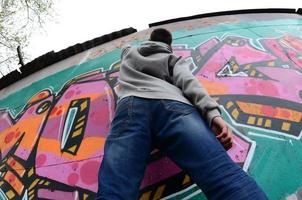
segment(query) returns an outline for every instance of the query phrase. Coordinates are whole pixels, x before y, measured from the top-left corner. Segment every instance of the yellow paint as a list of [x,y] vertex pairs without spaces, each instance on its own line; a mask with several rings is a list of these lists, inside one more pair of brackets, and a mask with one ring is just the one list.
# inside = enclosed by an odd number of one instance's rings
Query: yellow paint
[[256,72],[256,70],[251,70],[253,71],[249,74],[252,76],[255,76]]
[[70,147],[68,150],[74,153],[76,149],[77,145],[73,145],[75,146]]
[[150,199],[151,191],[147,192],[143,193],[143,194],[139,200],[149,200]]
[[268,128],[272,127],[271,126],[271,121],[272,120],[268,119],[265,121],[265,125],[264,126]]
[[231,101],[229,101],[226,105],[227,109],[228,109],[235,104]]
[[283,122],[282,124],[282,128],[281,129],[285,131],[289,131],[291,126],[291,124],[287,122]]
[[73,101],[71,106],[75,106],[78,102],[78,100],[74,100],[76,101]]
[[257,124],[258,126],[262,126],[263,120],[263,118],[260,118],[257,120]]
[[75,126],[75,129],[77,129],[83,126],[85,121],[83,121],[79,123]]
[[83,128],[81,128],[77,130],[72,133],[72,138],[79,136],[83,131]]
[[252,116],[248,117],[247,124],[254,125],[255,123],[256,118],[254,117],[250,117]]
[[268,66],[272,67],[275,66],[275,62],[274,61],[270,61],[269,63],[268,61]]
[[32,176],[34,172],[34,168],[31,168],[28,173],[28,177],[31,177]]
[[29,198],[28,196],[29,200],[35,199],[34,198],[34,194],[30,195],[29,194]]
[[232,68],[235,73],[239,68],[239,66],[237,65],[233,65]]
[[237,120],[237,119],[239,115],[239,113],[237,109],[234,109],[231,114],[233,117],[233,118]]
[[157,189],[155,194],[153,198],[153,200],[157,200],[160,199],[166,186],[164,185],[163,185],[158,188]]
[[86,116],[84,115],[77,120],[78,123],[84,119],[85,119]]
[[83,196],[83,200],[86,200],[87,199],[89,195],[84,193]]
[[39,182],[39,186],[40,185],[44,184],[45,180],[40,180]]
[[252,64],[249,64],[245,66],[244,69],[245,70],[246,70],[250,69],[251,65]]
[[30,196],[34,194],[35,190],[30,190],[28,194]]
[[15,195],[15,193],[11,190],[9,190],[9,191],[5,193],[7,198],[10,199],[12,199]]
[[48,108],[49,105],[48,104],[44,104],[42,108],[43,108],[43,110]]
[[0,181],[0,188],[4,183],[4,181]]
[[88,104],[86,100],[80,105],[81,109],[79,110],[83,111],[86,107],[87,109]]
[[184,185],[190,182],[190,177],[187,175],[186,174],[182,184]]
[[46,181],[44,185],[47,186],[51,183],[48,181],[47,182]]
[[30,186],[29,189],[30,190],[36,186],[39,181],[39,179],[35,179]]

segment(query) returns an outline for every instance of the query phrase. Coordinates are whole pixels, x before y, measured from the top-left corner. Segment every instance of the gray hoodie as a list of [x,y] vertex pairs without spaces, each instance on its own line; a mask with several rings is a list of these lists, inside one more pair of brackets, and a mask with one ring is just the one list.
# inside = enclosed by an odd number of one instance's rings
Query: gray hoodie
[[123,49],[121,57],[121,64],[119,77],[118,81],[119,85],[115,90],[120,100],[121,99],[128,96],[136,96],[144,98],[159,99],[166,99],[179,101],[188,104],[196,106],[206,121],[211,125],[212,119],[217,116],[220,116],[219,106],[209,95],[189,69],[190,64],[185,59],[176,56],[172,54],[172,50],[170,46],[164,43],[158,42],[148,41],[137,47],[131,47],[129,46]]

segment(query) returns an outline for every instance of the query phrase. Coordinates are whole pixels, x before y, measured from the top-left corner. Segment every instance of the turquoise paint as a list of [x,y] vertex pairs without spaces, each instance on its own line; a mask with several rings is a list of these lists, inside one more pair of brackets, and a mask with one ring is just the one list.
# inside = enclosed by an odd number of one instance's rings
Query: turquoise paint
[[14,115],[20,112],[33,95],[44,89],[49,89],[50,85],[52,90],[56,94],[66,82],[70,80],[74,77],[90,71],[96,70],[103,69],[103,71],[109,70],[112,64],[117,61],[120,57],[121,49],[114,49],[113,51],[103,55],[97,58],[78,65],[75,65],[69,68],[55,74],[33,83],[30,85],[8,96],[3,99],[0,99],[1,108],[7,108],[15,110],[13,113]]
[[5,194],[0,187],[0,199],[3,200],[7,200],[7,198]]
[[[166,199],[169,200],[175,200],[187,198],[189,195],[193,196],[189,199],[199,200],[203,200],[203,199],[207,200],[206,199],[204,195],[199,188],[195,185],[195,186],[186,191],[182,193],[177,195],[172,195],[174,196]],[[194,194],[195,192],[195,196]]]
[[[295,36],[300,37],[300,33],[296,31],[298,26],[302,28],[302,20],[288,20],[278,20],[268,21],[260,22],[262,21],[253,22],[230,24],[224,24],[212,26],[205,28],[201,28],[193,30],[184,30],[178,31],[173,33],[173,44],[187,44],[190,48],[194,47],[199,44],[202,39],[206,40],[212,37],[216,37],[220,38],[225,35],[230,35],[239,36],[243,37],[250,38],[256,42],[260,37],[266,38],[270,37],[274,38],[282,36],[285,33],[290,33]],[[198,40],[192,40],[187,38],[198,38]],[[284,31],[283,33],[279,32],[275,30]]]
[[270,199],[283,199],[288,195],[294,193],[302,184],[302,176],[301,172],[302,160],[302,154],[301,150],[302,146],[301,141],[297,140],[291,140],[291,143],[288,138],[286,141],[277,141],[264,138],[249,137],[253,140],[256,141],[257,145],[254,157],[251,164],[249,168],[249,172],[255,179],[268,195]]
[[72,125],[74,121],[78,108],[71,108],[68,113],[66,119],[67,117],[64,127],[63,135],[61,141],[61,149],[63,149],[66,143],[67,139],[70,134],[70,131],[72,127]]
[[[288,24],[302,26],[302,20],[296,19],[283,19],[285,20],[280,20],[249,22],[230,24],[220,24],[213,26],[191,30],[182,30],[173,32],[174,41],[173,42],[174,45],[181,44],[186,44],[190,48],[194,47],[199,44],[200,44],[203,39],[205,41],[213,37],[217,37],[220,38],[225,35],[231,35],[252,38],[256,45],[258,37],[279,37],[283,34],[272,31],[277,28],[297,36],[299,34],[294,27],[288,26]],[[119,60],[121,49],[116,49],[111,52],[105,54],[100,57],[88,61],[79,65],[75,65],[70,68],[48,77],[22,89],[22,91],[16,92],[5,98],[0,100],[0,104],[5,108],[6,107],[12,109],[17,113],[22,109],[24,104],[28,101],[30,97],[42,89],[47,88],[51,85],[56,93],[62,85],[73,77],[92,70],[103,68],[107,71],[113,62]],[[139,44],[141,41],[134,40],[131,44]],[[245,30],[248,28],[254,31]],[[255,34],[256,31],[259,34]]]
[[[248,169],[248,172],[263,189],[271,200],[280,200],[293,193],[302,185],[302,175],[301,171],[302,161],[302,146],[301,139],[297,140],[273,133],[269,130],[265,131],[251,127],[243,126],[235,124],[230,120],[229,115],[223,112],[223,117],[236,129],[252,140],[256,142],[256,149],[251,163]],[[249,135],[249,132],[257,133],[261,135],[279,138],[286,141],[277,140]]]

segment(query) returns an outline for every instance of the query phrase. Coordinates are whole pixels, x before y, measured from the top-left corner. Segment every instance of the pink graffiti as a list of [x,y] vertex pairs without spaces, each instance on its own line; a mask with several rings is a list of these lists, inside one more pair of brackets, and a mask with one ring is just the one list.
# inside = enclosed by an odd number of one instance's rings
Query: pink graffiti
[[[200,58],[194,58],[197,65],[198,65],[198,61],[202,62],[202,66],[197,66],[200,69],[196,72],[196,76],[201,82],[205,81],[224,85],[226,89],[223,94],[235,94],[264,96],[277,98],[291,101],[301,103],[302,100],[299,94],[302,90],[302,84],[297,84],[302,82],[301,70],[302,62],[302,53],[301,46],[299,46],[302,42],[300,39],[290,36],[286,36],[279,39],[264,39],[260,42],[270,51],[264,51],[257,49],[250,44],[248,39],[237,37],[228,37],[219,43],[216,43],[216,38],[199,46],[195,49],[200,53]],[[269,79],[260,78],[246,74],[246,76],[239,75],[221,77],[216,75],[226,67],[232,59],[235,59],[237,65],[242,66],[251,65],[251,68],[269,78]],[[216,46],[211,45],[211,48],[216,48],[215,51],[209,52],[208,43],[212,40],[211,44],[216,44]],[[211,95],[218,95],[222,94],[215,90],[209,88]],[[183,49],[182,51],[187,53],[193,50],[189,49]],[[273,62],[274,66],[269,66],[268,62]],[[179,48],[176,52],[180,55],[181,50]],[[284,41],[288,42],[285,47]]]
[[4,131],[5,129],[10,127],[11,125],[12,127],[12,119],[11,119],[9,114],[3,110],[2,112],[0,109],[0,132]]
[[[96,192],[97,190],[97,175],[103,153],[103,147],[105,139],[109,131],[109,126],[114,110],[114,101],[113,92],[102,74],[90,74],[90,76],[85,75],[81,77],[69,86],[62,94],[51,111],[48,120],[45,125],[37,150],[36,163],[36,173],[41,177],[45,177],[61,183],[87,189]],[[74,157],[62,150],[62,140],[64,132],[64,127],[67,122],[66,118],[69,110],[70,103],[75,99],[90,99],[89,107],[86,114],[81,117],[87,119],[85,129],[85,133],[83,137],[80,141],[76,141],[75,144],[80,146]],[[45,148],[45,143],[52,143],[53,145]],[[72,141],[72,138],[67,139]],[[40,161],[43,157],[43,162]],[[75,161],[77,165],[75,168]]]

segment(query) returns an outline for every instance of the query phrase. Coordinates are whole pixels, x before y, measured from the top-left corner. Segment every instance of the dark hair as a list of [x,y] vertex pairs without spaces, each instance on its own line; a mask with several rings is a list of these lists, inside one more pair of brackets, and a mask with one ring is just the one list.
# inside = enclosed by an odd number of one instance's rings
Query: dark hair
[[150,40],[153,41],[157,41],[165,43],[169,45],[170,47],[172,43],[172,34],[167,30],[163,28],[158,28],[153,30],[150,36]]

